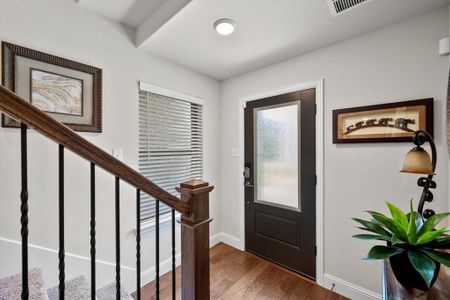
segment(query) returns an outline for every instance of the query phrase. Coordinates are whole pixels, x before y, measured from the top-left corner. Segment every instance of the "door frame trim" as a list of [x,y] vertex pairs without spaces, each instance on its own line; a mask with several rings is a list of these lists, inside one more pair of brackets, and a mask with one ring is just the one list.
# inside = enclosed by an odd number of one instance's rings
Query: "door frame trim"
[[316,103],[317,107],[316,122],[316,173],[317,177],[316,194],[316,244],[317,248],[316,265],[316,283],[323,287],[324,285],[324,199],[324,174],[323,170],[324,158],[324,95],[323,89],[324,83],[324,78],[319,78],[321,79],[291,84],[287,86],[266,91],[256,95],[243,97],[240,101],[239,114],[239,140],[238,149],[239,153],[238,158],[238,172],[237,176],[239,189],[239,201],[238,205],[240,222],[241,222],[240,231],[240,250],[245,250],[245,202],[243,180],[242,173],[244,165],[244,111],[247,102],[270,97],[313,88],[316,88]]

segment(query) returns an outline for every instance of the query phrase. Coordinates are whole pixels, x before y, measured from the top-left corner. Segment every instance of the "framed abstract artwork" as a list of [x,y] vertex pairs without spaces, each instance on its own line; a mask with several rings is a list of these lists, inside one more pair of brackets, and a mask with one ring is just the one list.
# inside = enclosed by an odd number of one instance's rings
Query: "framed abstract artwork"
[[411,138],[414,132],[420,129],[428,132],[433,136],[433,98],[428,99],[423,99],[368,106],[340,109],[333,111],[333,143],[353,143],[376,142],[411,142]]
[[[102,132],[102,70],[98,68],[9,43],[2,42],[2,85],[12,91],[38,108],[76,131],[89,132]],[[11,117],[2,114],[2,127],[19,127],[19,123]]]

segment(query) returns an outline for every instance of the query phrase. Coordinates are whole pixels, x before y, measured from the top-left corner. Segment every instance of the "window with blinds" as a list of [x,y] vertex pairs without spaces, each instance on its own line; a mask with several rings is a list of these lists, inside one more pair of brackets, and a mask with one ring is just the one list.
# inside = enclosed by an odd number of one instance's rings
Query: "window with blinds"
[[[202,105],[189,102],[140,90],[139,99],[139,169],[142,174],[158,185],[174,195],[179,196],[175,189],[180,183],[194,178],[202,179]],[[142,192],[141,197],[141,222],[151,221],[155,216],[155,199]],[[160,202],[160,216],[171,211],[169,207]]]

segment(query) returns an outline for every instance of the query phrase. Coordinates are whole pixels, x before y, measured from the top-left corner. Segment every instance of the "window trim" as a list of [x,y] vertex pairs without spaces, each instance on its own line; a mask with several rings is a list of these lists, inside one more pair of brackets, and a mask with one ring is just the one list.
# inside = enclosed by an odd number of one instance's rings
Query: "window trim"
[[[143,91],[156,94],[167,97],[173,98],[184,101],[200,105],[204,107],[204,99],[199,97],[167,88],[142,81],[138,81],[138,92]],[[141,233],[147,233],[151,232],[155,229],[156,225],[155,218],[142,222],[141,223]],[[164,214],[160,214],[160,226],[169,226],[171,219],[171,213],[166,213]],[[180,213],[176,211],[175,216],[176,221],[179,221],[181,217]],[[201,121],[203,125],[204,123],[205,114],[203,112]],[[204,153],[204,141],[202,144],[202,153]],[[202,155],[202,164],[204,167],[204,155]],[[204,138],[204,131],[202,131],[202,138]],[[202,168],[202,175],[203,177],[204,168]]]
[[141,81],[139,83],[139,90],[152,93],[185,101],[196,104],[203,105],[204,105],[204,99],[202,98],[185,93],[173,90],[163,87]]

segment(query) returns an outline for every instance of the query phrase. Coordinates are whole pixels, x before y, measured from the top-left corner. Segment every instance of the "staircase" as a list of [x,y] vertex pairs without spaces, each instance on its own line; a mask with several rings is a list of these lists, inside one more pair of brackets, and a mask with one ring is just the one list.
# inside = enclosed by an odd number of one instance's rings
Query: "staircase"
[[[125,183],[136,189],[136,202],[131,204],[136,206],[136,248],[126,250],[136,252],[136,299],[141,299],[141,242],[140,197],[141,191],[156,199],[157,211],[160,201],[172,208],[171,222],[172,226],[172,299],[175,299],[175,211],[181,213],[181,239],[182,299],[210,299],[209,266],[209,193],[214,189],[209,183],[194,179],[180,184],[177,190],[182,197],[174,196],[158,186],[136,171],[86,140],[65,125],[58,122],[9,90],[0,85],[0,111],[20,122],[21,158],[19,163],[21,170],[21,191],[20,198],[21,254],[22,273],[13,278],[20,278],[20,299],[38,299],[30,292],[35,286],[35,279],[40,270],[29,270],[28,239],[29,224],[28,219],[28,181],[28,158],[27,132],[30,128],[56,143],[58,149],[59,223],[58,269],[53,271],[58,273],[59,285],[45,293],[49,296],[61,299],[85,299],[69,295],[69,288],[73,285],[78,286],[78,282],[82,282],[83,278],[75,278],[77,284],[65,278],[65,247],[66,237],[64,233],[65,216],[64,203],[65,189],[64,174],[65,170],[64,157],[66,151],[71,151],[90,163],[90,245],[90,284],[84,279],[83,286],[89,289],[89,299],[100,299],[101,294],[97,293],[96,280],[96,216],[95,212],[96,202],[96,171],[99,167],[111,174],[115,184],[115,198],[111,203],[115,209],[115,281],[104,294],[110,299],[127,299],[127,294],[123,289],[121,284],[120,187]],[[155,299],[159,299],[160,256],[159,249],[159,215],[157,212],[155,223]],[[42,282],[41,293],[45,286]],[[114,293],[111,297],[111,286]]]
[[[36,268],[28,271],[29,287],[29,298],[35,300],[56,300],[60,299],[59,294],[59,286],[55,286],[47,290],[45,281],[43,278],[42,270]],[[81,275],[65,282],[65,291],[64,298],[74,300],[88,300],[92,299],[91,288],[89,283],[85,277]],[[0,279],[0,299],[5,299],[12,300],[21,298],[21,274],[17,274],[6,278]],[[116,288],[115,283],[111,283],[100,288],[96,291],[96,295],[94,299],[101,300],[108,300],[116,298]],[[125,289],[122,288],[120,294],[120,300],[134,300]]]

